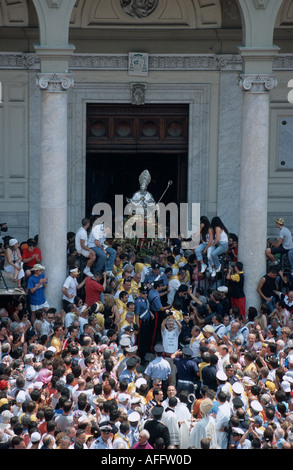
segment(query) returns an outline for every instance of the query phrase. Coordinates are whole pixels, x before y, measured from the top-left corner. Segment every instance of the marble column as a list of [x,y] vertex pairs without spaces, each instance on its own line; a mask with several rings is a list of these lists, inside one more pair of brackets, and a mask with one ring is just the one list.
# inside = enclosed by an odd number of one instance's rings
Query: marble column
[[49,278],[45,293],[49,305],[58,309],[61,307],[61,287],[66,277],[67,257],[67,92],[73,84],[73,80],[69,74],[56,73],[52,74],[41,73],[37,77],[37,85],[41,91],[41,143],[40,166],[40,189],[39,212],[39,243],[42,254],[42,263],[45,267],[45,275]]
[[239,226],[239,252],[238,259],[244,263],[245,285],[245,292],[247,300],[246,307],[253,306],[257,308],[260,304],[260,298],[256,291],[259,280],[266,272],[266,260],[265,253],[267,233],[267,215],[268,181],[269,139],[269,93],[277,84],[273,75],[240,75],[239,87],[244,91],[243,104],[242,151],[240,173],[240,203]]

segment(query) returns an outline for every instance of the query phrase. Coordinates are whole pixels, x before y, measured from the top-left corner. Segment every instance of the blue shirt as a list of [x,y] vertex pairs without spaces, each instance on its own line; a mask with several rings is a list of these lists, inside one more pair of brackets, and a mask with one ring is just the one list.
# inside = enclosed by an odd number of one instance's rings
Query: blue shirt
[[177,376],[178,380],[183,380],[188,381],[195,382],[199,381],[198,371],[198,367],[196,362],[190,359],[184,358],[176,358],[176,356],[173,360],[174,365],[177,367]]
[[165,359],[161,357],[158,357],[151,362],[150,362],[146,368],[144,373],[152,379],[157,378],[161,379],[162,380],[167,380],[168,376],[171,375],[171,368],[169,362],[165,360]]
[[157,290],[153,289],[151,289],[148,295],[148,299],[150,304],[150,309],[152,312],[156,312],[159,311],[162,306],[160,295]]
[[[137,314],[140,318],[142,320],[146,320],[150,318],[150,311],[149,300],[147,299],[143,299],[142,297],[138,297],[135,301],[135,314]],[[142,315],[142,319],[141,317]]]
[[90,449],[104,449],[108,450],[109,449],[113,449],[112,443],[111,439],[108,439],[107,443],[104,442],[101,437],[99,437],[91,444]]
[[[46,301],[44,293],[44,289],[43,285],[39,285],[41,286],[34,292],[33,293],[29,292],[30,304],[35,305],[40,305],[46,302]],[[44,273],[41,273],[39,276],[31,275],[28,280],[28,290],[32,289],[39,283],[40,279],[46,278],[45,277]]]
[[156,274],[154,274],[152,270],[150,272],[146,274],[144,281],[144,283],[151,283],[155,281],[160,281],[162,285],[166,286],[167,284],[168,286],[168,279],[164,271],[165,270],[161,270]]

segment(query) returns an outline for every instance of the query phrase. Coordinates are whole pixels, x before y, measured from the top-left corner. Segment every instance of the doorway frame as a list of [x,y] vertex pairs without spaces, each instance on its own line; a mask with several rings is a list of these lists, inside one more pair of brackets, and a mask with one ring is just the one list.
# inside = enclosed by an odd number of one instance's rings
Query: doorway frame
[[[189,104],[188,169],[187,203],[201,203],[201,213],[207,213],[209,170],[209,136],[211,88],[210,84],[162,83],[158,84],[152,83],[143,84],[146,85],[145,102],[151,104]],[[71,111],[69,120],[68,165],[68,227],[79,227],[82,218],[90,214],[85,214],[86,194],[86,141],[87,103],[131,104],[131,83],[86,83],[76,82],[68,97],[68,103]]]

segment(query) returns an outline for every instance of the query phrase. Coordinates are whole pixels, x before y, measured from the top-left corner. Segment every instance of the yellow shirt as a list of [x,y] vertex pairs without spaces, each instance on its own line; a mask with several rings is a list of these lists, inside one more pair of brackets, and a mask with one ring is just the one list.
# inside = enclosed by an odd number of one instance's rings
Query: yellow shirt
[[143,267],[149,267],[150,265],[151,264],[146,264],[137,262],[136,264],[135,262],[135,266],[134,269],[135,273],[139,273],[141,274],[143,269],[145,268]]
[[117,266],[114,264],[112,269],[113,273],[115,276],[115,277],[122,274],[123,270],[123,262],[121,262],[119,266]]
[[120,316],[125,312],[126,312],[126,304],[119,299],[117,299],[119,298],[115,299],[115,304],[117,305]]
[[132,293],[138,296],[139,296],[139,293],[140,283],[138,284],[133,278],[131,282],[131,287]]
[[60,355],[62,350],[63,340],[62,340],[56,336],[53,336],[51,342],[50,346],[52,346],[56,348],[56,352],[55,355]]
[[200,362],[198,366],[199,372],[200,380],[202,380],[202,370],[204,367],[209,365],[209,363],[201,362],[201,364]]
[[99,314],[94,314],[97,319],[98,326],[100,329],[104,329],[104,324],[105,320],[103,315],[98,313]]
[[257,368],[255,364],[254,363],[253,361],[252,363],[246,366],[243,371],[244,375],[247,372],[257,372]]

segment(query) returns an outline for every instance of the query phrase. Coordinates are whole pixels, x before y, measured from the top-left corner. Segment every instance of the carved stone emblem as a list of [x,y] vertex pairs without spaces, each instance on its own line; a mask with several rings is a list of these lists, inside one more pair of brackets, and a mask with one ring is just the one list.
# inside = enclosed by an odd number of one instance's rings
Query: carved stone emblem
[[147,17],[152,14],[155,9],[157,8],[158,4],[158,0],[120,0],[120,3],[121,7],[125,13],[132,17],[137,18],[143,18]]
[[145,104],[145,100],[146,84],[142,83],[131,83],[131,103],[135,105],[141,105]]

